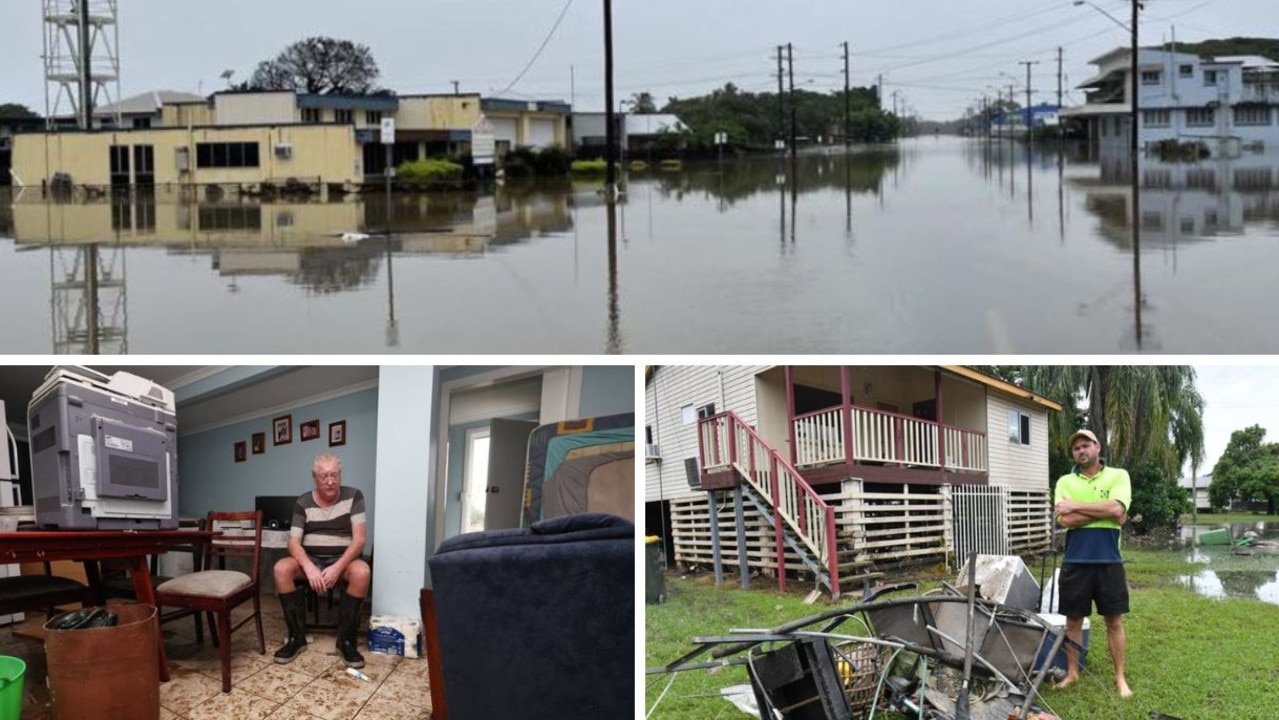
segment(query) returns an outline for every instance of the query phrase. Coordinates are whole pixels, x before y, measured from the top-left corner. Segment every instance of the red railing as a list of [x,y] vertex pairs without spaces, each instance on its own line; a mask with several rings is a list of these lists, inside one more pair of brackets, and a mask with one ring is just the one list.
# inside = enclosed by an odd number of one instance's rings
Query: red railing
[[828,569],[832,595],[839,597],[839,578],[834,509],[821,498],[786,459],[759,436],[755,430],[732,412],[725,412],[699,421],[699,451],[702,470],[736,470],[760,496],[770,498],[773,506],[779,570],[779,583],[784,589],[785,575],[782,529],[783,524],[800,539],[820,565]]

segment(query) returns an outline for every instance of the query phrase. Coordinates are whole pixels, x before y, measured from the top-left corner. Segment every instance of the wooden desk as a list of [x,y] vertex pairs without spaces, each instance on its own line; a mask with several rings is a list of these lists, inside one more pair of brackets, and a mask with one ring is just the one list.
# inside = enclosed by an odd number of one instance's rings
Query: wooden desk
[[[206,542],[213,536],[213,532],[178,530],[140,531],[126,530],[122,531],[48,531],[0,532],[0,562],[10,563],[70,560],[85,562],[87,573],[96,574],[96,567],[90,568],[96,561],[115,558],[128,559],[134,588],[138,602],[155,606],[155,597],[146,556],[166,552],[169,547]],[[170,680],[162,635],[157,633],[160,680],[166,682]]]

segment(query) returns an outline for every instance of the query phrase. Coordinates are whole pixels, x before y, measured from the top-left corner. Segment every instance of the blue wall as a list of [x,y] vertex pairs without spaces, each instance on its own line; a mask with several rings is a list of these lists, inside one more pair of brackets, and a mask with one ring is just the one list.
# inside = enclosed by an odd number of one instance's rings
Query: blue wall
[[[313,458],[321,452],[331,452],[343,461],[343,484],[359,488],[365,496],[371,527],[373,522],[378,390],[374,388],[228,426],[189,435],[180,435],[178,443],[179,473],[179,506],[182,515],[200,517],[214,509],[253,509],[256,495],[298,495],[312,488],[310,469]],[[266,453],[257,455],[249,453],[245,462],[234,463],[233,446],[236,441],[249,443],[254,432],[267,433]],[[285,446],[272,445],[271,418],[290,413],[293,418],[293,441]],[[346,420],[347,444],[330,448],[327,443],[328,423]],[[314,419],[320,420],[321,438],[300,442],[300,424]]]
[[579,417],[586,418],[634,411],[635,370],[633,366],[585,366],[583,369]]

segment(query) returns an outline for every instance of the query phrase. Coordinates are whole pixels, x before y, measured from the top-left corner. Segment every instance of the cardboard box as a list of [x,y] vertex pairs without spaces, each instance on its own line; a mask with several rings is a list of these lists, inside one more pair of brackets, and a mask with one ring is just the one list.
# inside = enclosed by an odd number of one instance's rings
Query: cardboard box
[[422,639],[420,623],[416,620],[404,617],[381,615],[370,616],[367,639],[369,650],[375,653],[389,654],[412,658],[420,657],[422,652]]

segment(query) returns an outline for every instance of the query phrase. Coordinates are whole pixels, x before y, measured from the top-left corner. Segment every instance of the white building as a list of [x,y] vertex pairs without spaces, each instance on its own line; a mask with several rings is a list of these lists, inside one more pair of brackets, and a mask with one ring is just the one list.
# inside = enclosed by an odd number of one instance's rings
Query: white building
[[[1213,154],[1237,155],[1241,147],[1265,147],[1279,144],[1279,63],[1259,56],[1228,56],[1209,58],[1145,47],[1138,52],[1140,129],[1139,142],[1143,147],[1165,139],[1204,143]],[[1130,50],[1121,47],[1092,60],[1099,72],[1078,86],[1087,91],[1086,104],[1062,111],[1063,117],[1085,120],[1093,149],[1127,149],[1131,113]]]
[[[1029,552],[1047,545],[1051,505],[1048,493],[1048,413],[1060,405],[1012,385],[962,366],[800,366],[663,366],[650,369],[646,384],[646,518],[649,532],[666,536],[675,561],[688,565],[711,565],[717,545],[724,562],[740,566],[736,533],[741,526],[749,567],[777,575],[781,584],[789,571],[809,572],[835,595],[882,563],[927,562],[965,557],[969,550],[998,553]],[[718,522],[710,523],[710,498],[714,497]],[[739,503],[744,523],[735,521]]]

